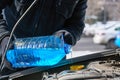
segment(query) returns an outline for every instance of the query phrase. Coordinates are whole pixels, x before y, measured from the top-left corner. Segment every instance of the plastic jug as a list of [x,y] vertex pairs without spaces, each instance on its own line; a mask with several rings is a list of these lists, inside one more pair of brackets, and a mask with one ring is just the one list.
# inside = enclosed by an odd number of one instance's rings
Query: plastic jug
[[12,67],[17,68],[33,67],[38,66],[51,66],[56,64],[64,58],[67,53],[70,53],[71,49],[71,45],[65,44],[63,39],[58,38],[60,37],[54,36],[41,36],[43,37],[22,38],[16,39],[14,45],[14,49],[12,50],[8,50],[6,55],[6,59],[12,64]]

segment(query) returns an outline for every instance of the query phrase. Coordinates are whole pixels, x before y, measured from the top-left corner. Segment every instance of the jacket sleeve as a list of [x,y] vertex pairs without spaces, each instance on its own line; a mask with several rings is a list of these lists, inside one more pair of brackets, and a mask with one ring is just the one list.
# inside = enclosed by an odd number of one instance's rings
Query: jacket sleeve
[[65,24],[65,29],[71,33],[73,37],[73,44],[75,45],[78,40],[80,40],[80,37],[83,31],[85,25],[84,24],[85,15],[87,6],[87,0],[79,0],[78,4],[77,4],[71,17],[70,18],[66,20],[64,26]]
[[3,17],[2,11],[4,8],[12,3],[12,0],[0,0],[0,43],[2,39],[7,35],[9,35],[9,31],[8,31],[6,22],[4,18]]

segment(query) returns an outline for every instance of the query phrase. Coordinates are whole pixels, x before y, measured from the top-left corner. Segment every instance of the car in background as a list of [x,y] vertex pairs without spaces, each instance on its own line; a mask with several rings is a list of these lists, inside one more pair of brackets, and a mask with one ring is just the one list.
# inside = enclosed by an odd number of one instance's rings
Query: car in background
[[105,28],[106,29],[97,30],[93,38],[93,42],[96,44],[104,45],[107,47],[105,48],[114,49],[118,47],[114,44],[114,42],[115,38],[118,33],[119,31],[120,33],[120,24],[117,24],[111,27]]
[[94,34],[95,29],[99,27],[100,25],[102,27],[104,25],[101,25],[101,22],[97,22],[97,23],[89,25],[89,28],[88,26],[85,28],[84,33],[86,36],[93,36]]
[[83,31],[83,35],[86,36],[86,31],[90,28],[90,24],[86,23],[85,22],[85,26]]
[[84,31],[84,35],[87,36],[94,36],[96,32],[96,30],[107,28],[112,26],[118,23],[120,23],[119,21],[109,21],[105,24],[104,24],[101,22],[97,22],[88,26],[87,24]]

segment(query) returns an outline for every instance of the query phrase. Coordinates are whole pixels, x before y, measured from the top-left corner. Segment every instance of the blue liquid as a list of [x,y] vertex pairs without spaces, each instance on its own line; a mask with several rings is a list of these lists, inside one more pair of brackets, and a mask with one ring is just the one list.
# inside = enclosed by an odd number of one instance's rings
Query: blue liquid
[[120,33],[119,31],[116,37],[114,42],[116,46],[120,47]]
[[12,50],[8,50],[6,55],[6,59],[12,64],[12,67],[17,68],[29,67],[42,66],[51,66],[56,64],[61,60],[64,58],[67,53],[70,53],[71,46],[67,44],[64,43],[64,40],[59,38],[60,37],[52,36],[41,36],[43,37],[38,37],[26,38],[22,38],[16,39],[14,45],[14,49]]
[[48,48],[46,49],[43,48],[39,49],[22,49],[8,50],[7,54],[6,55],[7,60],[13,65],[11,66],[15,68],[19,68],[23,67],[21,68],[27,67],[42,66],[51,66],[56,64],[61,60],[63,59],[61,58],[64,58],[66,54],[64,48],[63,49],[61,48],[62,49],[54,48]]
[[120,38],[116,38],[115,41],[115,45],[119,47],[120,47]]

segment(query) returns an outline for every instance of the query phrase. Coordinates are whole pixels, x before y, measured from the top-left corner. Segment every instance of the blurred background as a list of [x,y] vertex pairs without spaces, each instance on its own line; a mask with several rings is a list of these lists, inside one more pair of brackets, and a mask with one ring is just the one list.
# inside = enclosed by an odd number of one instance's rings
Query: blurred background
[[108,49],[115,49],[120,47],[120,7],[119,3],[120,5],[120,0],[88,0],[88,7],[86,13],[85,24],[85,28],[83,32],[83,34],[80,41],[78,41],[78,43],[73,48],[74,51],[100,51]]

